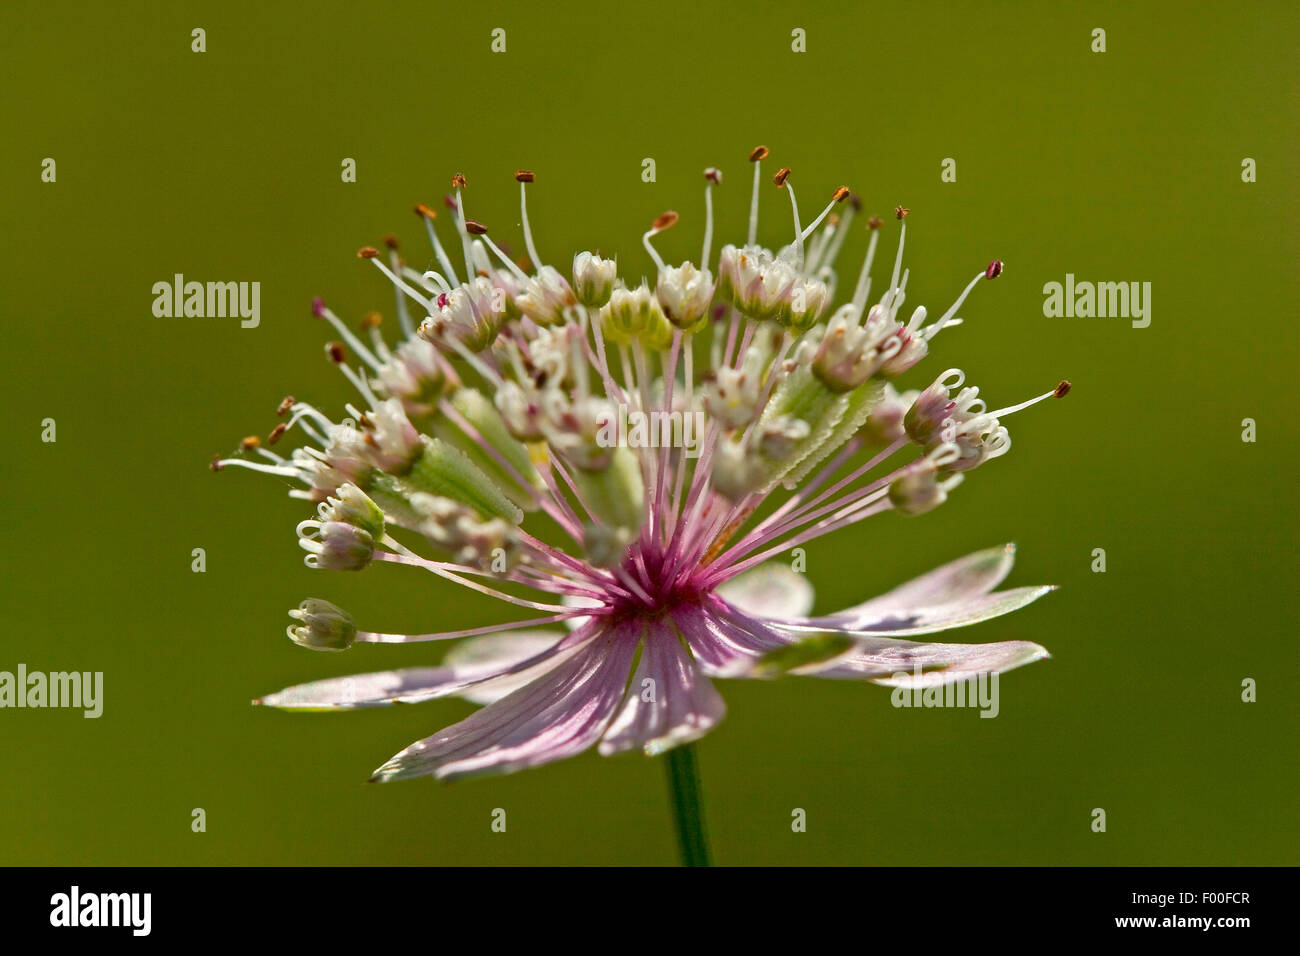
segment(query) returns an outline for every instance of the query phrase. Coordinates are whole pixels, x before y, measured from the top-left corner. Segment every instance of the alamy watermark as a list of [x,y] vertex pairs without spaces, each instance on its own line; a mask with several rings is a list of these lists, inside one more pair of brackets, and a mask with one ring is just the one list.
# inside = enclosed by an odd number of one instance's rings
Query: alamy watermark
[[689,459],[698,458],[707,417],[703,411],[644,411],[629,409],[627,405],[618,404],[613,411],[597,418],[598,429],[595,442],[601,447],[658,448],[681,448]]
[[918,663],[910,675],[905,672],[896,672],[892,676],[895,681],[904,681],[911,677],[915,686],[895,686],[891,695],[891,703],[896,708],[979,708],[981,718],[996,718],[1000,711],[999,684],[999,673],[982,672],[960,680],[922,687],[919,683],[924,672]]
[[56,893],[51,898],[50,926],[64,928],[87,927],[130,927],[134,936],[148,936],[151,931],[151,916],[152,902],[150,893],[82,893],[78,885],[73,885],[68,893]]
[[103,710],[103,672],[52,672],[28,671],[25,664],[19,663],[15,672],[0,671],[0,708],[59,708],[82,709],[84,718],[99,718]]
[[260,281],[212,282],[186,281],[183,274],[176,273],[171,281],[163,280],[153,284],[153,315],[160,318],[187,317],[214,318],[239,317],[241,328],[256,328],[260,322]]
[[1073,274],[1067,273],[1064,282],[1049,281],[1043,287],[1044,300],[1043,313],[1045,317],[1091,318],[1119,317],[1131,319],[1133,328],[1147,328],[1151,322],[1151,282],[1106,282],[1076,281]]

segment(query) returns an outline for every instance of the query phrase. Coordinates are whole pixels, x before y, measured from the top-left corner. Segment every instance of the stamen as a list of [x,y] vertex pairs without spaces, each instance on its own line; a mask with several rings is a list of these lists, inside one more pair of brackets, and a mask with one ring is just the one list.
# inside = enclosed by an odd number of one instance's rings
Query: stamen
[[488,231],[486,226],[474,220],[466,220],[465,226],[468,232],[478,237],[522,283],[530,282],[529,276],[513,261],[495,243],[488,235]]
[[1067,381],[1061,381],[1055,388],[1036,397],[1012,406],[1007,407],[988,413],[991,418],[1000,418],[1025,409],[1049,398],[1063,398],[1071,389],[1071,383]]
[[836,205],[848,198],[850,192],[847,186],[841,186],[836,189],[830,202],[816,219],[807,227],[803,231],[800,237],[801,242],[806,240],[829,214]]
[[322,303],[318,306],[314,301],[313,306],[313,312],[316,316],[325,320],[336,330],[350,348],[368,365],[376,371],[382,364],[347,326],[341,319]]
[[894,301],[899,285],[899,279],[905,243],[906,225],[906,216],[911,211],[899,205],[894,212],[901,224],[900,231],[900,237],[896,253],[896,259],[890,281],[890,285],[882,302],[891,314],[898,308]]
[[859,319],[862,317],[870,293],[871,279],[870,272],[878,243],[880,226],[884,223],[878,217],[872,216],[868,222],[870,233],[869,244],[865,259],[860,271],[851,302]]
[[404,267],[402,273],[405,277],[418,282],[431,292],[442,293],[449,293],[453,287],[442,274],[434,270],[427,270],[423,273],[419,273],[412,269]]
[[380,360],[385,362],[391,357],[391,353],[380,332],[379,328],[382,323],[382,316],[379,312],[371,311],[364,316],[358,324],[359,328],[365,330],[369,335],[374,353]]
[[364,247],[357,252],[358,258],[368,259],[394,284],[423,307],[426,312],[431,311],[430,301],[417,292],[378,258],[379,252],[372,247]]
[[380,403],[371,390],[364,372],[358,373],[346,364],[339,363],[339,367],[345,376],[372,408],[378,406]]
[[844,241],[848,234],[849,228],[855,214],[861,207],[861,199],[856,195],[851,193],[848,197],[849,205],[835,231],[832,240],[819,265],[832,268],[838,256]]
[[415,211],[423,220],[436,257],[443,271],[452,285],[460,284],[456,273],[439,239],[433,226],[433,221],[437,215],[436,211],[425,203],[420,203],[415,206]]
[[[945,371],[935,380],[934,385],[939,388],[943,388],[949,391],[961,387],[965,381],[965,376],[963,370],[956,368],[950,368]],[[947,381],[950,377],[954,378],[951,382]]]
[[788,167],[783,167],[773,178],[773,183],[779,188],[786,189],[789,194],[792,208],[795,235],[796,263],[801,270],[804,262],[804,247],[796,198],[793,188],[788,182],[791,171]]
[[757,236],[759,188],[761,161],[769,155],[767,146],[759,145],[749,154],[749,161],[754,164],[754,173],[747,240],[747,245],[754,246]]
[[994,260],[986,269],[975,275],[962,292],[954,304],[937,320],[935,324],[927,329],[925,333],[927,339],[933,338],[942,328],[949,324],[955,324],[950,321],[980,280],[996,278],[1002,272],[1002,264],[1000,260]]
[[936,468],[941,468],[954,463],[959,459],[961,454],[960,449],[955,443],[947,442],[936,447],[924,457]]
[[658,270],[663,271],[666,267],[665,263],[650,243],[652,237],[672,227],[678,220],[678,214],[671,210],[662,214],[654,220],[650,230],[644,234],[642,240],[644,246],[656,265]]
[[310,418],[327,431],[336,426],[329,418],[308,403],[295,403],[292,407],[293,414],[286,426],[290,429],[303,418]]
[[526,205],[526,194],[527,184],[535,180],[534,172],[527,170],[519,170],[513,175],[520,184],[521,221],[526,245],[529,256],[535,269],[540,270],[542,267],[542,263],[537,253],[531,233]]
[[467,181],[463,175],[459,173],[454,175],[451,182],[455,191],[454,198],[454,207],[455,214],[453,218],[462,242],[462,250],[466,266],[467,282],[473,278],[475,272],[471,247],[461,192],[467,185]]
[[703,172],[706,179],[705,199],[706,209],[706,221],[702,253],[700,264],[702,269],[707,269],[710,259],[713,230],[713,208],[711,192],[713,185],[722,183],[722,176],[719,170],[713,167],[709,167]]
[[303,476],[301,471],[295,467],[271,465],[238,458],[218,459],[212,461],[209,466],[212,471],[219,471],[228,466],[235,466],[261,473],[284,477],[301,479]]

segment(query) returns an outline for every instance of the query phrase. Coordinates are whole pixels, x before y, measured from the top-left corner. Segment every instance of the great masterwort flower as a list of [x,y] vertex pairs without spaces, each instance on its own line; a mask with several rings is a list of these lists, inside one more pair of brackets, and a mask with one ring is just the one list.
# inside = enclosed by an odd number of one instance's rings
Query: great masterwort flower
[[[1002,273],[1000,260],[979,271],[947,310],[931,322],[924,306],[904,314],[906,209],[898,207],[898,248],[884,293],[871,306],[871,270],[882,222],[872,217],[867,254],[848,296],[835,310],[835,261],[860,203],[842,186],[812,223],[802,225],[788,168],[773,178],[789,198],[794,222],[791,242],[776,252],[756,245],[763,146],[752,152],[754,183],[747,243],[711,254],[716,168],[705,171],[706,222],[700,263],[665,264],[651,240],[678,220],[673,212],[658,217],[642,239],[656,275],[632,279],[611,259],[581,251],[566,275],[538,258],[525,205],[533,172],[517,172],[527,260],[514,261],[465,210],[466,179],[458,174],[448,197],[463,273],[434,228],[435,209],[418,205],[432,248],[427,272],[408,266],[395,243],[359,251],[394,285],[401,341],[389,343],[373,313],[354,330],[318,300],[312,311],[338,333],[326,351],[359,394],[341,419],[289,397],[268,440],[246,439],[237,455],[213,461],[295,480],[292,496],[316,503],[317,514],[296,528],[310,567],[358,571],[376,563],[406,565],[539,615],[461,630],[409,635],[359,630],[344,610],[313,598],[291,612],[290,639],[315,650],[465,638],[436,666],[388,670],[290,687],[257,702],[285,710],[338,710],[461,696],[484,706],[473,715],[407,747],[378,768],[373,779],[454,778],[533,767],[587,750],[663,752],[705,735],[726,712],[713,680],[794,674],[926,688],[1010,669],[1047,656],[1035,642],[928,643],[917,637],[993,618],[1035,601],[1048,587],[996,588],[1012,569],[1011,545],[963,557],[866,602],[829,615],[809,616],[813,593],[804,576],[772,560],[813,539],[883,513],[918,514],[939,506],[968,473],[1009,450],[1006,416],[1042,399],[1066,394],[1067,382],[1030,401],[991,411],[959,370],[949,368],[918,392],[899,392],[892,383],[924,359],[936,334],[952,325],[974,285]],[[285,457],[270,449],[292,431],[305,442]],[[694,443],[679,440],[698,421]]]

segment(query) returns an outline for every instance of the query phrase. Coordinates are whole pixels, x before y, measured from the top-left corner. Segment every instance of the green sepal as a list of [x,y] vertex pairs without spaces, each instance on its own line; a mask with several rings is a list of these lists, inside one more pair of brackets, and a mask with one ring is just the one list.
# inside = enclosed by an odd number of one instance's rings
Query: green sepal
[[825,632],[795,643],[766,652],[753,667],[751,676],[763,678],[780,676],[800,668],[822,663],[838,657],[851,649],[855,642],[847,635],[837,632]]
[[402,481],[409,489],[449,498],[469,506],[483,517],[499,517],[517,526],[523,519],[523,513],[463,451],[441,439],[422,436],[423,448],[418,452]]
[[787,459],[779,461],[767,460],[770,467],[769,484],[777,483],[826,441],[835,427],[842,419],[849,404],[848,394],[835,392],[828,388],[805,365],[799,365],[778,385],[763,414],[761,422],[786,417],[798,419],[808,424],[810,431]]
[[382,472],[374,471],[369,477],[363,490],[384,512],[388,522],[394,525],[412,530],[417,529],[423,518],[411,506],[409,500],[409,490],[400,479]]
[[847,393],[848,397],[843,414],[822,443],[817,447],[782,479],[786,487],[791,488],[801,482],[815,467],[840,448],[858,432],[884,395],[884,381],[871,378],[858,387]]
[[573,479],[583,502],[593,515],[606,524],[617,528],[638,529],[642,523],[645,493],[639,459],[628,448],[620,446],[614,450],[610,467],[597,471],[573,470]]
[[[460,388],[448,399],[451,405],[514,470],[535,489],[542,490],[544,486],[525,446],[510,434],[497,408],[475,388]],[[435,434],[467,454],[473,463],[486,473],[510,500],[525,511],[535,511],[538,507],[537,500],[494,456],[453,423],[442,419],[435,428]]]

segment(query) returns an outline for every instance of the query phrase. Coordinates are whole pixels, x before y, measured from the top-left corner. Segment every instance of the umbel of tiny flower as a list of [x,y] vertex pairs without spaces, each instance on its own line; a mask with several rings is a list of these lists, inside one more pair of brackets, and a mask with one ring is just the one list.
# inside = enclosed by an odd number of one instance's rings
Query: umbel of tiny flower
[[[713,191],[723,180],[718,169],[706,169],[703,241],[698,262],[667,263],[654,240],[680,220],[676,211],[657,216],[641,238],[652,272],[638,275],[612,258],[580,250],[564,272],[541,261],[526,207],[534,172],[517,172],[525,259],[512,259],[485,224],[466,217],[467,178],[457,174],[445,203],[455,235],[445,246],[432,205],[415,207],[432,249],[409,266],[394,238],[359,252],[394,287],[397,335],[387,336],[375,312],[350,325],[318,299],[311,312],[336,334],[325,350],[357,394],[336,416],[290,396],[267,440],[249,439],[214,469],[236,466],[293,481],[292,497],[316,503],[317,514],[296,527],[310,567],[354,571],[388,563],[422,571],[531,613],[517,619],[416,635],[358,630],[347,612],[313,597],[291,612],[290,639],[314,650],[462,639],[434,666],[384,670],[290,687],[256,702],[285,710],[338,710],[459,696],[484,706],[469,717],[414,743],[379,766],[372,779],[457,778],[535,766],[586,751],[660,753],[706,734],[725,714],[714,679],[801,675],[927,688],[1007,670],[1048,656],[1036,642],[932,643],[917,638],[1007,614],[1041,597],[1050,587],[997,588],[1013,567],[1014,547],[998,546],[957,559],[853,607],[813,617],[811,585],[776,559],[811,540],[885,513],[918,515],[941,505],[968,474],[1010,450],[1007,416],[1069,389],[1065,382],[1028,401],[991,410],[958,368],[920,377],[916,391],[895,384],[925,359],[937,334],[962,322],[958,314],[976,286],[1003,273],[998,259],[980,269],[935,320],[923,305],[904,311],[909,272],[903,267],[908,208],[896,208],[897,247],[886,284],[873,300],[873,265],[884,222],[871,216],[865,257],[841,296],[836,263],[861,204],[844,186],[804,225],[791,170],[782,167],[771,180],[794,220],[788,243],[775,250],[757,244],[766,150],[751,152],[753,178],[747,239],[713,252]],[[670,426],[656,440],[610,439],[613,422],[634,415]],[[691,453],[668,433],[688,420],[705,422]],[[286,455],[273,448],[292,434],[302,442]],[[443,597],[430,592],[431,620]]]

